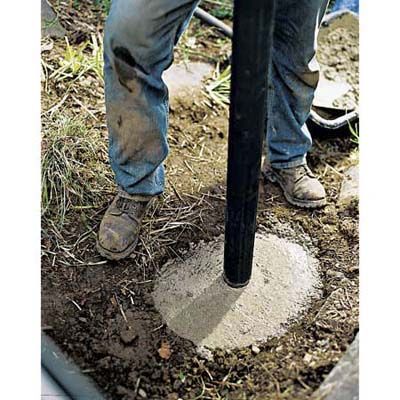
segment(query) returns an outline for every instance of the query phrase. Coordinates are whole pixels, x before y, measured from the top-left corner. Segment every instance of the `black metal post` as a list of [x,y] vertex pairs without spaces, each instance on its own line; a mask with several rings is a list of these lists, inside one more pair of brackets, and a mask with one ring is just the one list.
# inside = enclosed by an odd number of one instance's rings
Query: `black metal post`
[[267,100],[275,8],[275,0],[234,0],[233,44],[228,151],[227,196],[225,224],[224,277],[226,282],[233,287],[243,287],[249,282],[251,274],[256,223],[259,178],[260,174],[262,150],[267,120]]

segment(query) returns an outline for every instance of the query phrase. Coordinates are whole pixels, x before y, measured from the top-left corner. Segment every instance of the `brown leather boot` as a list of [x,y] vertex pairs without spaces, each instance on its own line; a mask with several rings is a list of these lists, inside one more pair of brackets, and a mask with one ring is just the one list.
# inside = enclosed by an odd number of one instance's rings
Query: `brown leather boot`
[[306,164],[295,167],[282,169],[278,169],[269,167],[264,173],[266,178],[272,182],[277,182],[282,189],[285,197],[289,203],[302,208],[318,208],[326,205],[326,194],[323,186],[313,174]]
[[97,238],[97,249],[100,254],[110,260],[119,260],[128,257],[134,250],[139,237],[139,233],[143,217],[152,197],[138,196],[132,196],[122,190],[120,190],[107,210],[101,222]]

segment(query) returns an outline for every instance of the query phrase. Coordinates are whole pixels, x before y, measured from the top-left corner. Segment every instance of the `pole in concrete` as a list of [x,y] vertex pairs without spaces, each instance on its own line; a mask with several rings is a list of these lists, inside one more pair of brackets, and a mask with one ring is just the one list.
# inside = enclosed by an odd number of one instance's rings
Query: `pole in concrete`
[[247,285],[251,276],[255,235],[259,179],[261,164],[262,149],[267,123],[267,108],[268,88],[275,9],[275,0],[235,0],[234,5],[233,43],[228,150],[227,199],[225,218],[224,278],[230,287],[242,287]]
[[[266,127],[268,75],[271,57],[271,47],[275,2],[270,0],[235,0],[230,130],[229,134],[228,179],[225,238],[220,237],[208,243],[200,243],[188,252],[183,259],[170,260],[162,268],[154,286],[153,296],[154,304],[169,328],[179,336],[192,341],[197,347],[201,357],[211,357],[210,349],[223,348],[227,349],[242,348],[283,334],[291,321],[305,311],[319,295],[320,281],[318,273],[318,262],[301,246],[273,235],[255,234],[255,228],[262,147]],[[252,272],[253,248],[254,252],[254,267]],[[224,275],[220,272],[224,263]],[[249,279],[253,271],[253,280]]]

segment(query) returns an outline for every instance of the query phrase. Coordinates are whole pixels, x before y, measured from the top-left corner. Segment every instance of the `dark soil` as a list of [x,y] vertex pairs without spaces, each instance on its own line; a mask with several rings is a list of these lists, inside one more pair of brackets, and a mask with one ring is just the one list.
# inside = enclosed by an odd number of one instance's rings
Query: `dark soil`
[[[43,220],[42,299],[42,327],[56,342],[101,388],[109,399],[267,399],[307,400],[340,358],[358,331],[358,205],[356,201],[342,207],[337,201],[344,170],[357,161],[357,150],[349,138],[317,139],[309,156],[309,163],[327,189],[329,206],[317,211],[304,211],[288,206],[278,188],[261,180],[258,219],[258,228],[291,239],[311,249],[320,262],[320,270],[323,283],[322,296],[302,319],[293,324],[284,336],[259,345],[260,351],[257,355],[249,348],[231,351],[213,350],[213,360],[206,360],[197,355],[193,344],[177,336],[165,326],[153,303],[151,292],[160,268],[168,259],[179,257],[200,240],[209,241],[224,232],[225,183],[227,144],[227,111],[206,106],[201,96],[196,100],[183,99],[171,109],[169,138],[171,152],[166,164],[167,174],[167,190],[152,207],[145,220],[141,239],[133,258],[118,262],[106,262],[94,251],[95,233],[105,208],[111,199],[111,190],[104,195],[103,204],[94,208],[69,211],[69,220],[57,229],[48,218]],[[47,107],[63,97],[62,89],[55,86],[44,95],[43,104]],[[82,88],[84,103],[101,107],[101,89],[92,94]],[[76,113],[82,112],[76,104],[68,103],[65,112]],[[91,123],[97,126],[106,135],[104,124],[92,119]],[[55,41],[54,54],[63,46],[63,41]],[[85,8],[91,19],[94,12]],[[208,37],[203,37],[198,43],[205,43]],[[104,118],[103,110],[96,117]]]

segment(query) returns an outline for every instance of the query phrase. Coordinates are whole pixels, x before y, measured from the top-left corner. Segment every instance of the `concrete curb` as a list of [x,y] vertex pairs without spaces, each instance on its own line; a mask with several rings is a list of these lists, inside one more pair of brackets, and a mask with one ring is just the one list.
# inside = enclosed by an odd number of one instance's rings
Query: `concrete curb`
[[316,392],[312,396],[311,400],[359,400],[359,335],[357,334],[356,338],[347,350],[345,354],[342,358],[329,374]]

